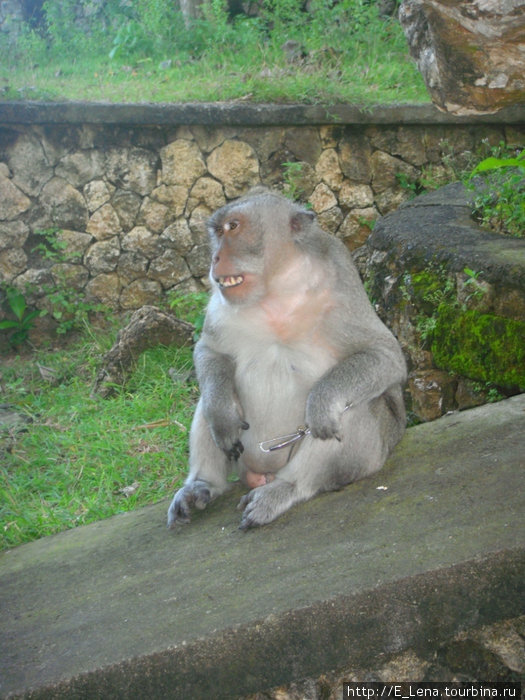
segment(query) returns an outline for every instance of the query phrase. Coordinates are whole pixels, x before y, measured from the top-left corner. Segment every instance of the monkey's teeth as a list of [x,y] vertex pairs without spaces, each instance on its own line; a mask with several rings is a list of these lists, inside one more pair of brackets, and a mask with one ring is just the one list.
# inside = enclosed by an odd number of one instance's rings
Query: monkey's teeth
[[243,282],[244,278],[241,274],[240,276],[235,276],[219,277],[217,281],[221,287],[229,288],[234,287],[239,285]]

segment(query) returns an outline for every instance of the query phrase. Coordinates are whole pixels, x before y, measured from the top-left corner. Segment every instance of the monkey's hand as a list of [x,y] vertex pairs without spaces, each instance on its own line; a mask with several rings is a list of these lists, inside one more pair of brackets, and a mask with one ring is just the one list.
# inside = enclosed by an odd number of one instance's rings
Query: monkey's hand
[[197,480],[189,484],[184,485],[180,490],[176,492],[169,508],[167,524],[168,528],[172,528],[176,525],[190,522],[190,517],[191,509],[194,507],[200,510],[204,509],[212,499],[211,490],[211,485],[204,481]]
[[205,410],[205,415],[208,422],[213,439],[215,443],[226,455],[231,460],[237,460],[245,449],[240,438],[241,431],[249,429],[249,425],[240,415],[234,402],[229,407],[221,405],[213,409],[209,409]]
[[342,438],[342,418],[347,405],[344,400],[336,395],[330,388],[319,382],[313,387],[308,396],[306,406],[306,423],[309,427],[311,436],[317,438],[324,440],[334,438],[340,441]]

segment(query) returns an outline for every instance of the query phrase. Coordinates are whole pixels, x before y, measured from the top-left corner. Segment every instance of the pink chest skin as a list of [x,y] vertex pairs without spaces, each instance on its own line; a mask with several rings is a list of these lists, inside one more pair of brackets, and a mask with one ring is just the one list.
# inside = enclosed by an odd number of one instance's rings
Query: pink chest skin
[[273,334],[285,344],[289,344],[307,339],[316,342],[323,342],[321,328],[327,313],[335,306],[330,290],[320,283],[318,270],[312,269],[308,260],[298,258],[272,278],[268,294],[260,305],[266,323]]

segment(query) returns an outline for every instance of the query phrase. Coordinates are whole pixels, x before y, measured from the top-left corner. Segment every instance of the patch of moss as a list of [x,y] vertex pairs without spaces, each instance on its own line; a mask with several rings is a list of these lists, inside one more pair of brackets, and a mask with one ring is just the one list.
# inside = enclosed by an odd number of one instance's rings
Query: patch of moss
[[464,311],[445,303],[439,304],[431,348],[437,367],[485,382],[491,382],[498,386],[525,390],[525,323],[495,315],[483,313],[473,310]]
[[443,276],[437,271],[431,268],[426,268],[426,269],[412,273],[410,277],[413,291],[414,301],[419,302],[425,301],[429,295],[430,297],[443,287]]
[[425,314],[432,315],[439,304],[446,301],[451,301],[454,297],[455,286],[453,281],[442,267],[431,266],[423,270],[413,272],[409,275],[405,275],[404,283],[412,303]]

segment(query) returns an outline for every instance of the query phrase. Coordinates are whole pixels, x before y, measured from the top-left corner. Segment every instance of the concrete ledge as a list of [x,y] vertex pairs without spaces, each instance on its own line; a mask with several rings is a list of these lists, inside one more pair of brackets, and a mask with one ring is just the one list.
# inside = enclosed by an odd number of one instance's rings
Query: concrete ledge
[[358,125],[387,124],[519,124],[525,122],[525,104],[507,108],[496,113],[463,117],[442,112],[431,104],[399,104],[364,107],[345,104],[327,105],[218,103],[156,103],[126,104],[79,102],[59,102],[20,101],[16,102],[0,102],[0,124],[75,124],[156,125],[267,126],[296,126],[330,124]]
[[376,654],[432,647],[464,629],[519,615],[524,611],[525,554],[523,468],[525,449],[525,395],[411,428],[387,466],[374,477],[300,505],[272,525],[245,533],[238,530],[239,515],[235,510],[239,487],[177,532],[165,531],[166,502],[22,546],[0,556],[0,597],[2,612],[0,651],[1,694],[5,697],[50,698],[230,698],[345,665],[362,663]]
[[367,243],[376,250],[395,251],[395,258],[407,266],[411,260],[425,260],[429,262],[444,262],[450,271],[461,272],[467,265],[483,272],[483,280],[505,286],[511,286],[521,290],[525,289],[525,239],[495,234],[479,226],[472,218],[472,193],[461,182],[455,182],[405,202],[398,208],[378,220]]

